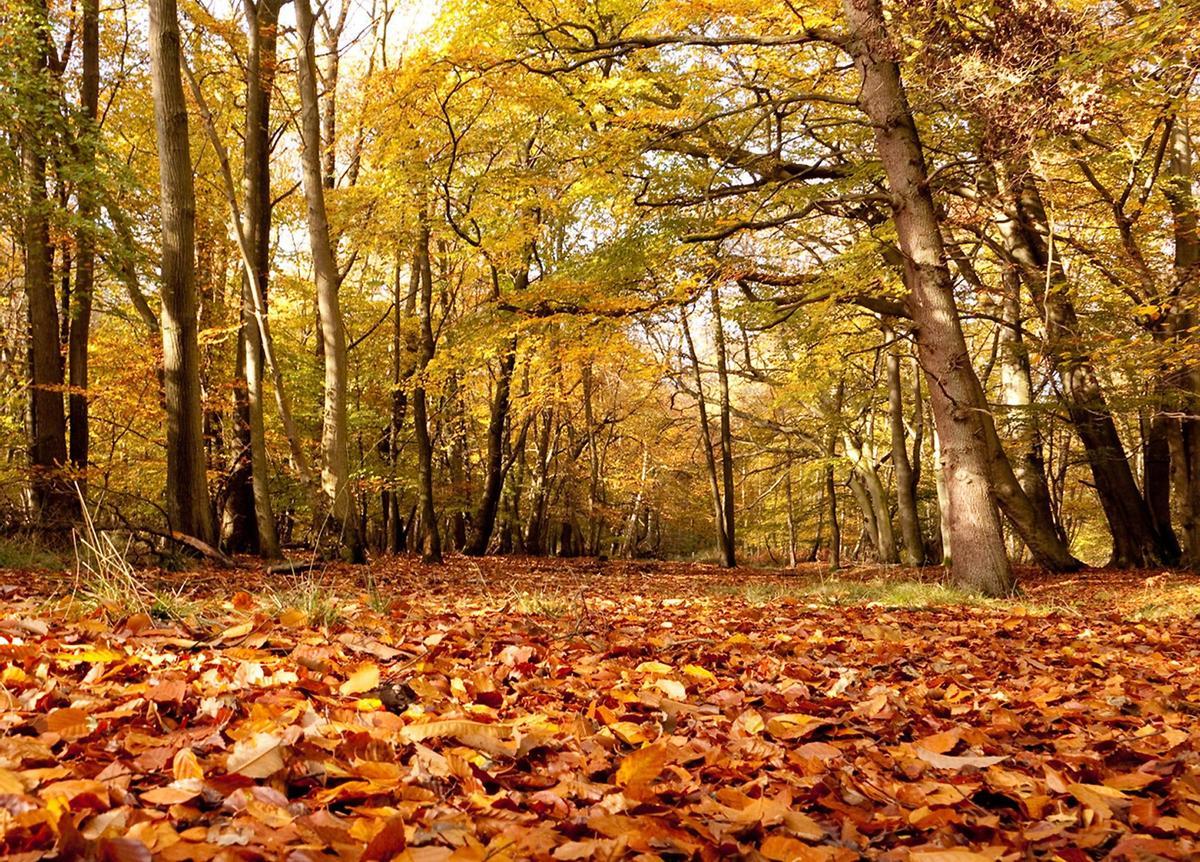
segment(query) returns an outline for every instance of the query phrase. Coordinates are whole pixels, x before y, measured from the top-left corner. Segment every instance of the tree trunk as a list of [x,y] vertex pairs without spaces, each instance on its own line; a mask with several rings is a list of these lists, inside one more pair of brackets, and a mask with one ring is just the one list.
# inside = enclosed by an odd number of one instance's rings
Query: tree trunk
[[1153,518],[1136,481],[1092,361],[1083,344],[1083,334],[1069,294],[1066,275],[1059,260],[1053,257],[1051,232],[1036,181],[1026,166],[1018,166],[1013,182],[1012,199],[999,224],[1008,251],[1019,266],[1046,324],[1045,348],[1060,379],[1069,414],[1085,450],[1097,494],[1113,536],[1113,551],[1110,565],[1124,567],[1150,567],[1172,563],[1178,558],[1169,541],[1155,529]]
[[[789,568],[795,568],[798,562],[796,540],[796,531],[793,508],[794,504],[791,471],[789,466],[785,478],[785,520],[787,531],[787,541],[788,563]],[[820,527],[818,527],[818,544],[820,533]]]
[[[247,21],[249,52],[246,74],[246,117],[244,183],[245,187],[245,237],[248,255],[254,265],[259,295],[265,304],[268,295],[271,211],[270,172],[270,109],[276,65],[276,32],[278,20],[278,0],[244,0]],[[266,451],[263,388],[264,350],[255,319],[255,296],[249,273],[244,271],[242,299],[242,342],[248,424],[246,437],[249,448],[253,511],[258,552],[265,558],[280,557],[279,543],[269,488],[269,464]]]
[[892,461],[896,485],[898,517],[903,545],[903,561],[907,566],[918,567],[924,562],[924,541],[922,537],[917,503],[915,474],[908,453],[902,391],[900,343],[891,321],[883,320],[882,330],[887,352],[887,368]]
[[164,389],[167,418],[167,461],[166,506],[171,529],[213,545],[217,540],[210,504],[205,469],[197,321],[197,300],[194,287],[195,229],[195,203],[187,115],[180,66],[182,60],[176,0],[150,0],[150,51],[152,90],[160,171],[162,250],[161,279]]
[[307,213],[307,220],[320,315],[321,341],[324,347],[324,379],[322,449],[323,457],[321,483],[330,507],[329,517],[354,562],[364,562],[365,554],[358,528],[355,497],[351,490],[348,450],[347,390],[348,360],[344,325],[339,298],[340,280],[325,207],[325,188],[322,180],[320,116],[316,80],[314,20],[309,0],[297,0],[295,5],[300,46],[298,77],[301,100],[302,174]]
[[415,265],[420,277],[419,303],[419,335],[415,386],[413,390],[413,419],[418,461],[418,504],[420,508],[422,524],[421,551],[423,562],[440,564],[442,560],[441,538],[435,507],[433,484],[432,448],[428,417],[425,374],[434,352],[434,343],[431,318],[432,276],[429,255],[429,229],[422,216],[419,234]]
[[1021,279],[1014,267],[1006,267],[1003,277],[1005,291],[1001,311],[1002,322],[998,333],[1002,397],[1008,428],[1008,435],[1017,441],[1019,454],[1014,462],[1014,473],[1040,518],[1053,525],[1060,538],[1063,533],[1054,518],[1046,473],[1041,430],[1034,404],[1030,364],[1023,332],[1021,298]]
[[982,390],[974,373],[953,296],[951,279],[918,133],[910,111],[879,0],[843,0],[851,35],[849,48],[863,81],[858,102],[873,125],[877,148],[892,194],[893,218],[904,259],[905,281],[910,289],[921,364],[929,378],[932,406],[942,445],[943,465],[950,501],[950,530],[956,549],[950,575],[958,585],[991,596],[1008,595],[1015,585],[1005,550],[1001,525],[991,481],[989,458],[980,414],[986,410]]
[[21,157],[26,209],[24,215],[24,279],[30,327],[30,425],[29,456],[34,519],[42,527],[61,530],[75,512],[75,494],[64,471],[67,461],[66,421],[63,405],[63,372],[59,344],[59,317],[53,280],[49,225],[50,206],[46,182],[45,129],[40,127],[37,117],[42,104],[52,104],[49,46],[49,23],[44,0],[29,0],[27,22],[31,29],[26,35],[32,48],[27,74],[31,85],[27,98],[41,103],[20,121]]
[[864,451],[862,446],[848,431],[844,431],[842,437],[846,457],[850,462],[862,495],[860,502],[870,507],[871,512],[869,533],[876,546],[878,562],[892,564],[899,562],[887,491],[872,460]]
[[731,568],[736,566],[735,510],[730,410],[730,396],[725,337],[718,289],[714,286],[710,292],[711,301],[714,317],[716,358],[720,398],[720,435],[721,473],[723,489],[722,504],[722,515],[724,527],[722,534],[722,565]]
[[69,457],[81,496],[87,497],[87,472],[89,460],[88,346],[95,279],[95,243],[98,208],[97,198],[96,153],[99,94],[99,0],[82,0],[81,74],[80,105],[84,126],[79,138],[78,155],[81,173],[77,191],[79,224],[76,234],[76,273],[73,299],[70,309],[68,342],[69,404]]
[[699,363],[687,318],[686,310],[681,310],[681,321],[692,369],[695,386],[700,428],[700,442],[705,458],[705,464],[709,482],[718,546],[723,562],[728,545],[725,533],[725,509],[722,499],[719,474],[714,453],[705,397]]
[[[1165,193],[1172,213],[1175,250],[1173,293],[1178,297],[1169,319],[1171,334],[1185,346],[1180,352],[1183,357],[1192,357],[1197,338],[1196,329],[1198,317],[1195,306],[1198,294],[1196,270],[1200,263],[1200,240],[1197,205],[1192,190],[1192,147],[1186,118],[1177,114],[1172,125],[1166,169]],[[1179,395],[1181,418],[1172,423],[1170,456],[1176,506],[1179,515],[1184,557],[1190,568],[1200,566],[1200,364],[1186,358],[1184,366],[1173,377]],[[1162,502],[1160,498],[1152,511],[1157,510],[1161,519]],[[1147,492],[1151,487],[1147,476]]]
[[511,381],[516,361],[516,340],[514,336],[509,342],[500,362],[496,385],[492,401],[487,436],[487,453],[484,489],[474,517],[472,538],[465,551],[468,555],[479,556],[486,553],[495,527],[496,517],[504,481],[503,458],[504,439],[510,403]]

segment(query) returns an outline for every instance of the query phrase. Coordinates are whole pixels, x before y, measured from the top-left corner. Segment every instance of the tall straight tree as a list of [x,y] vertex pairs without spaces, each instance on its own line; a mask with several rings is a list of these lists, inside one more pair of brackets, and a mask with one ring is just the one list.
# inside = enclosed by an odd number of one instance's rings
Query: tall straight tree
[[942,465],[949,497],[949,531],[955,551],[950,570],[955,583],[984,594],[997,596],[1011,593],[1014,584],[991,480],[985,428],[980,414],[986,409],[982,389],[972,367],[952,289],[952,282],[919,134],[908,103],[896,58],[900,53],[890,36],[880,0],[843,0],[850,36],[847,46],[862,80],[858,103],[873,125],[876,146],[891,192],[892,215],[904,261],[904,276],[911,293],[919,356],[930,384],[930,397],[941,447]]
[[356,502],[351,488],[349,470],[347,416],[347,383],[348,353],[339,296],[341,276],[338,270],[326,212],[321,153],[321,122],[318,98],[313,13],[308,0],[295,0],[299,40],[298,79],[301,102],[301,160],[308,229],[320,319],[325,384],[324,389],[322,447],[322,487],[328,499],[330,519],[354,561],[363,562],[365,553],[359,530]]
[[167,511],[172,529],[211,544],[217,541],[214,520],[209,501],[202,424],[202,408],[195,285],[195,199],[188,129],[188,118],[181,73],[181,47],[176,0],[149,0],[152,95],[160,171],[162,260],[161,265],[161,322],[163,346],[164,391],[167,419]]
[[[248,256],[253,265],[259,295],[265,303],[268,292],[272,201],[270,185],[270,121],[271,99],[274,87],[279,0],[244,0],[248,39],[248,59],[246,69],[246,123],[244,143],[245,235]],[[263,557],[279,557],[279,543],[270,495],[265,432],[263,390],[264,349],[255,316],[255,294],[250,272],[244,272],[240,339],[245,387],[244,428],[239,430],[244,448],[248,450],[255,531],[252,543]]]
[[54,102],[52,85],[49,22],[45,0],[29,0],[25,15],[18,16],[28,27],[22,34],[29,60],[21,83],[25,84],[19,120],[24,204],[24,282],[28,309],[30,342],[29,353],[31,378],[29,451],[32,498],[37,523],[49,527],[59,526],[71,515],[74,493],[62,471],[67,462],[66,425],[62,394],[63,370],[59,346],[59,319],[54,290],[49,225],[51,203],[47,194],[45,121]]
[[441,538],[434,501],[432,447],[428,416],[426,386],[426,370],[435,350],[432,326],[432,272],[429,249],[429,227],[426,219],[422,216],[419,228],[415,265],[419,279],[419,329],[416,371],[416,384],[413,389],[413,422],[418,461],[418,493],[422,535],[420,546],[423,561],[427,563],[442,563]]
[[89,459],[88,348],[95,278],[97,197],[96,143],[99,101],[99,0],[83,0],[81,12],[81,54],[80,113],[81,127],[77,149],[80,173],[78,188],[79,225],[76,235],[76,277],[69,313],[68,356],[69,392],[69,458],[82,492],[86,495],[86,473]]

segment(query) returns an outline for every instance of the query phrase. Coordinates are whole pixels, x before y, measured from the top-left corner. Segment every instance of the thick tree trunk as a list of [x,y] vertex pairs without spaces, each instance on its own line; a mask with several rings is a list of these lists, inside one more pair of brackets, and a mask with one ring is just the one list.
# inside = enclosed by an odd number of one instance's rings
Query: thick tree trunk
[[950,530],[956,550],[950,573],[958,585],[992,596],[1010,594],[1014,585],[992,487],[989,458],[981,414],[987,410],[982,391],[972,367],[952,291],[951,279],[918,133],[910,111],[879,0],[843,0],[851,35],[849,48],[863,81],[858,103],[872,122],[878,151],[891,190],[894,222],[904,259],[906,283],[910,289],[921,364],[929,378],[932,405],[942,447],[943,465],[950,501]]
[[328,500],[330,519],[354,562],[361,562],[366,558],[359,533],[356,500],[351,488],[348,451],[347,386],[348,366],[345,332],[339,297],[340,280],[326,212],[322,177],[320,116],[316,80],[314,20],[309,0],[295,0],[300,46],[298,73],[301,100],[302,174],[306,203],[308,230],[313,261],[324,357],[325,378],[323,412],[322,451],[323,455],[321,485]]
[[916,476],[908,453],[902,389],[901,364],[901,345],[891,321],[883,320],[882,330],[887,352],[887,370],[892,460],[896,486],[897,511],[903,545],[903,561],[907,566],[918,567],[924,562],[924,541],[922,537],[917,501]]
[[[1053,521],[1044,517],[1033,500],[1026,494],[1002,445],[990,410],[982,410],[979,415],[989,454],[993,490],[1001,508],[1039,565],[1053,571],[1074,571],[1083,564],[1071,555],[1067,543]],[[981,289],[983,285],[970,261],[958,253],[954,258],[962,275],[972,284]]]
[[1081,327],[1069,296],[1066,276],[1059,260],[1051,254],[1051,233],[1035,179],[1026,166],[1018,166],[1013,182],[1012,200],[999,224],[1008,251],[1019,266],[1046,324],[1045,348],[1060,378],[1070,417],[1083,445],[1096,489],[1113,537],[1113,551],[1110,566],[1147,567],[1173,563],[1178,555],[1168,537],[1160,535],[1136,481],[1090,356],[1084,348]]
[[[75,494],[64,471],[68,460],[65,415],[63,405],[63,372],[59,344],[59,317],[53,280],[49,225],[50,205],[46,184],[45,130],[38,125],[38,107],[20,120],[21,160],[25,199],[24,228],[24,279],[30,327],[30,429],[29,454],[34,520],[45,528],[62,529],[75,511]],[[32,86],[27,97],[49,103],[53,100],[49,67],[49,23],[44,0],[30,0],[25,20],[32,30],[25,34],[32,49],[27,71]]]
[[429,229],[422,217],[419,233],[415,265],[420,275],[419,308],[419,335],[415,385],[413,391],[413,419],[418,462],[418,503],[421,513],[422,529],[421,546],[422,560],[427,563],[442,563],[441,537],[435,506],[433,479],[432,447],[428,416],[425,374],[434,352],[431,303],[432,293],[432,275],[429,256]]
[[164,388],[167,417],[167,463],[166,508],[172,529],[214,545],[216,541],[213,513],[210,509],[203,440],[196,297],[194,283],[195,233],[195,202],[186,105],[181,76],[181,51],[176,0],[150,0],[150,51],[152,90],[160,171],[162,250],[161,279]]

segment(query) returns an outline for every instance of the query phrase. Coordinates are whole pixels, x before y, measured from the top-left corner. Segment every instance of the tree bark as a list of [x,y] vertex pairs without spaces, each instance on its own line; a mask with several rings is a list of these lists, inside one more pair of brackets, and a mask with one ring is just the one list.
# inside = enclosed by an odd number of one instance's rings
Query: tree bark
[[[511,396],[511,383],[516,364],[517,340],[514,335],[509,341],[499,365],[495,389],[493,393],[487,435],[487,449],[484,488],[474,516],[472,537],[464,552],[469,555],[480,556],[486,553],[495,527],[496,518],[504,482],[504,446]],[[526,266],[514,276],[514,289],[519,292],[527,288],[529,278],[528,261]],[[499,296],[498,285],[494,291]]]
[[162,251],[161,277],[164,390],[167,418],[167,462],[166,507],[172,530],[215,545],[216,535],[207,486],[203,436],[197,320],[197,301],[194,284],[195,254],[195,202],[186,104],[181,77],[182,60],[176,0],[150,0],[150,51],[152,91],[160,172]]
[[[1169,316],[1169,327],[1175,340],[1194,350],[1198,317],[1195,304],[1200,291],[1197,281],[1197,269],[1200,265],[1200,238],[1197,205],[1192,189],[1192,146],[1186,118],[1177,114],[1172,121],[1164,189],[1172,214],[1175,251],[1172,293],[1176,298]],[[1171,422],[1169,458],[1185,562],[1192,568],[1200,566],[1200,363],[1185,360],[1185,365],[1173,376],[1182,418]],[[1161,497],[1151,509],[1158,512],[1156,521],[1161,519],[1162,505]],[[1146,476],[1147,491],[1150,492],[1150,475]],[[1183,356],[1191,356],[1191,352],[1181,351]]]
[[735,510],[730,405],[730,392],[724,327],[718,288],[714,287],[709,291],[714,317],[716,359],[720,399],[720,437],[721,473],[723,489],[722,504],[723,529],[722,566],[733,568],[736,564]]
[[313,14],[308,0],[295,0],[299,37],[298,80],[301,99],[302,171],[309,235],[320,316],[321,340],[324,347],[324,384],[322,450],[323,455],[321,484],[328,500],[330,520],[354,562],[364,562],[365,552],[359,532],[356,501],[350,483],[348,448],[347,392],[348,360],[344,325],[339,298],[340,276],[337,267],[325,205],[325,189],[322,178],[320,117],[317,89]]
[[426,371],[434,353],[431,306],[432,292],[432,275],[429,253],[429,228],[422,216],[419,232],[415,265],[420,277],[419,303],[419,335],[416,371],[416,384],[413,389],[413,417],[418,463],[418,500],[422,524],[421,550],[423,562],[438,564],[442,562],[441,536],[435,506],[433,483],[432,447],[428,416],[426,389]]
[[77,190],[79,226],[76,232],[76,276],[69,321],[68,351],[69,397],[69,457],[80,493],[86,499],[90,441],[88,390],[88,346],[95,280],[96,236],[98,207],[97,190],[99,182],[96,172],[96,145],[99,97],[99,0],[82,0],[82,17],[80,106],[83,126],[79,138],[78,153],[81,175]]
[[59,344],[59,316],[54,287],[49,229],[50,201],[47,193],[45,131],[38,119],[52,100],[49,45],[49,21],[44,0],[29,0],[27,22],[31,29],[26,35],[32,48],[27,69],[29,92],[25,94],[27,114],[20,118],[21,162],[25,201],[23,241],[24,249],[24,282],[29,316],[30,414],[29,462],[34,521],[46,529],[62,529],[74,513],[74,492],[64,471],[68,459],[65,415],[63,405],[63,372]]
[[1112,567],[1152,567],[1177,561],[1169,539],[1158,532],[1146,501],[1136,482],[1099,379],[1083,341],[1082,330],[1068,292],[1066,274],[1051,248],[1052,236],[1036,180],[1026,166],[1017,166],[1012,182],[1012,197],[999,224],[1008,252],[1018,264],[1046,324],[1045,348],[1061,381],[1069,415],[1080,438],[1113,539]]
[[[278,19],[278,0],[244,0],[249,49],[246,77],[246,112],[244,181],[245,191],[245,238],[258,289],[265,305],[268,294],[271,214],[270,171],[270,111],[276,65],[276,34]],[[264,349],[255,318],[255,287],[250,283],[251,273],[244,271],[241,320],[247,428],[244,435],[250,457],[250,473],[256,546],[260,555],[269,559],[281,556],[269,487],[269,464],[266,451],[263,388]]]
[[881,325],[887,353],[886,359],[889,401],[889,420],[891,435],[891,450],[897,497],[897,511],[903,546],[903,561],[907,566],[918,567],[924,562],[924,541],[922,537],[917,501],[916,477],[908,454],[902,387],[900,343],[893,324],[885,319]]
[[897,49],[891,42],[879,0],[843,0],[851,35],[849,49],[863,81],[858,103],[873,123],[876,144],[892,195],[893,218],[904,259],[905,280],[911,292],[919,355],[930,385],[931,401],[942,447],[943,465],[950,501],[950,531],[956,550],[950,573],[957,585],[991,596],[1009,595],[1014,585],[991,481],[989,458],[981,414],[986,411],[982,390],[972,367],[952,291],[951,279],[918,133],[910,111],[896,60]]
[[1001,322],[998,336],[1002,399],[1005,410],[1009,436],[1016,439],[1019,453],[1014,463],[1014,473],[1040,518],[1053,525],[1061,538],[1062,532],[1054,517],[1045,466],[1041,428],[1035,411],[1030,363],[1024,336],[1021,299],[1021,280],[1015,267],[1005,267],[1003,275],[1004,293],[1001,310]]
[[719,473],[715,456],[698,357],[690,330],[685,308],[681,313],[681,321],[693,373],[699,418],[701,447],[704,453],[706,470],[709,480],[710,491],[719,552],[723,563],[729,546],[725,532],[725,508],[722,497]]

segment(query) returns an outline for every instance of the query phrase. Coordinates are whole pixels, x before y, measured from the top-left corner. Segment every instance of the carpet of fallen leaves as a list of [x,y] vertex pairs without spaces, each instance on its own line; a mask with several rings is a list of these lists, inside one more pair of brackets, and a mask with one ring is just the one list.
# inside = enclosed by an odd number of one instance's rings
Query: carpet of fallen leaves
[[[7,859],[180,860],[241,859],[453,860],[588,859],[913,860],[917,862],[1200,858],[1200,627],[1195,616],[1140,622],[1118,611],[1121,597],[1147,589],[1145,579],[1106,577],[1102,604],[1045,611],[1056,596],[1095,596],[1088,574],[1028,583],[1034,601],[917,610],[870,606],[827,606],[796,595],[752,603],[738,589],[752,582],[787,583],[780,575],[683,565],[458,559],[437,570],[397,558],[363,569],[340,568],[304,577],[211,571],[171,577],[208,598],[182,620],[86,610],[46,596],[71,584],[25,573],[0,573],[0,829],[0,855]],[[289,581],[321,585],[338,598],[341,619],[316,627],[306,611],[268,599]]]

